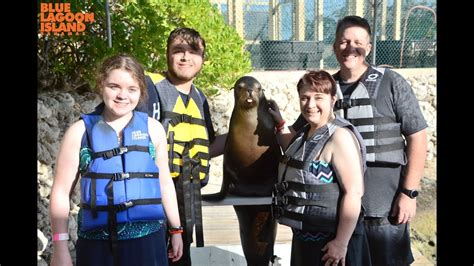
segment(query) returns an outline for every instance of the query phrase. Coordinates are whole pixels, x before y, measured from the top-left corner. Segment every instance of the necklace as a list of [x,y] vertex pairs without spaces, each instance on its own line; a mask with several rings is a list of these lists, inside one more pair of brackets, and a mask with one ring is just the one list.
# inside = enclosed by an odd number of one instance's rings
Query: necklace
[[120,132],[121,133],[117,133],[118,144],[120,145],[122,142],[122,133]]

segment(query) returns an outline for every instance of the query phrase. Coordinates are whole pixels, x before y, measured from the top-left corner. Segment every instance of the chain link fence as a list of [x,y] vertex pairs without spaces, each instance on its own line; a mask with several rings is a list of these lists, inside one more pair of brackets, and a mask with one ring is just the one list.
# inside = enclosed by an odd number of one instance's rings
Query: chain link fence
[[373,48],[367,59],[371,64],[400,68],[436,67],[436,0],[256,0],[210,0],[217,6],[227,23],[237,29],[246,41],[246,49],[251,53],[252,65],[255,70],[281,70],[314,69],[318,68],[333,69],[338,68],[338,64],[333,53],[332,44],[334,40],[337,21],[347,15],[361,14],[370,22],[373,33]]

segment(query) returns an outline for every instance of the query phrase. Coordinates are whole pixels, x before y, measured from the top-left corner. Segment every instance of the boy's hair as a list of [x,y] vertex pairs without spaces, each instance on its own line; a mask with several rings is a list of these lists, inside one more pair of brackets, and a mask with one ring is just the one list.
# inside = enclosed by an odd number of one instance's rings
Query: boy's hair
[[184,27],[182,28],[177,28],[172,31],[169,36],[167,42],[167,51],[168,53],[171,43],[176,39],[181,39],[188,43],[191,47],[193,50],[200,51],[201,49],[201,44],[202,46],[202,56],[204,59],[205,53],[205,41],[201,36],[199,32],[193,29]]

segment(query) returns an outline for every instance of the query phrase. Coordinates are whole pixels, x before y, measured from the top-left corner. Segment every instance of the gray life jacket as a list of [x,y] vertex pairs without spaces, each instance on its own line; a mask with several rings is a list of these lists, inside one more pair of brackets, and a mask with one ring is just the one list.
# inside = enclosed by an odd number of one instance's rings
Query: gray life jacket
[[377,110],[376,103],[377,94],[379,90],[385,71],[390,71],[383,68],[377,68],[370,66],[360,80],[357,86],[348,99],[344,99],[338,82],[337,85],[337,99],[334,109],[335,112],[346,119],[354,125],[360,133],[364,140],[367,152],[367,162],[391,163],[405,165],[407,161],[404,151],[405,141],[401,133],[401,124],[398,123],[395,116],[384,116]]
[[[274,186],[272,202],[272,210],[274,218],[277,218],[279,223],[286,225],[299,230],[325,232],[335,232],[337,227],[339,204],[341,198],[340,191],[340,186],[337,180],[336,172],[329,167],[327,172],[322,171],[316,176],[311,170],[315,163],[315,157],[322,150],[337,128],[341,127],[345,127],[352,131],[357,138],[361,148],[362,162],[362,167],[365,172],[365,149],[362,138],[351,124],[346,120],[338,116],[334,120],[317,130],[315,134],[310,139],[306,139],[309,128],[309,124],[297,133],[295,137],[288,147],[279,165],[279,170],[278,183]],[[325,176],[319,179],[320,174]]]

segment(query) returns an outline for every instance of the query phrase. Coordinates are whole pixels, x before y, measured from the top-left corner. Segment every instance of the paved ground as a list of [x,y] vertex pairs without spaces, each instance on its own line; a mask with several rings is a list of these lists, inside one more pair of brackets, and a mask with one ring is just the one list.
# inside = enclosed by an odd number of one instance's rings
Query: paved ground
[[[193,265],[200,266],[227,266],[225,265],[234,266],[245,266],[247,265],[240,245],[219,245],[217,246],[208,246],[201,248],[192,248],[191,253]],[[279,264],[273,264],[280,266],[290,266],[291,244],[276,244],[274,249],[275,253],[278,257],[277,262]],[[433,266],[434,264],[430,262],[427,258],[423,257],[418,250],[412,250],[416,261],[411,266]]]
[[[203,206],[203,220],[205,248],[192,248],[191,252],[193,261],[193,265],[200,266],[216,265],[223,266],[230,265],[228,266],[246,265],[240,242],[238,227],[238,222],[232,206],[227,205],[223,206]],[[278,265],[286,266],[290,265],[289,261],[291,252],[291,231],[288,227],[279,225],[278,230],[275,248],[275,253],[280,259]],[[419,251],[414,249],[415,262],[412,266],[421,266],[434,265],[427,258],[423,257]]]

